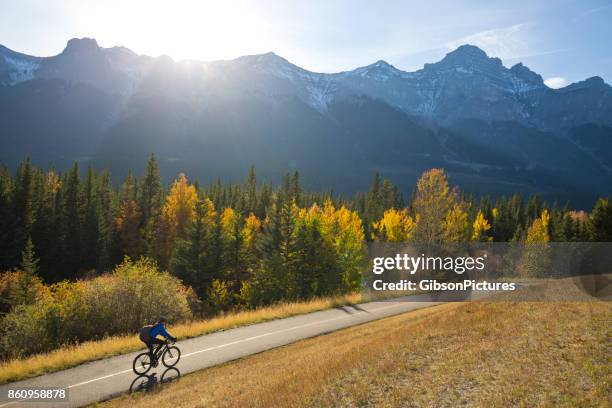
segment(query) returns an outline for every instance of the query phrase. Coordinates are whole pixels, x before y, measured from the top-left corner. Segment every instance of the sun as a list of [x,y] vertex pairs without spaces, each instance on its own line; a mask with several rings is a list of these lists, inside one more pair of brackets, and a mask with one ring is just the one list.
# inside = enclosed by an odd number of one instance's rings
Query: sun
[[104,46],[123,44],[137,52],[154,56],[166,54],[178,60],[187,59],[198,59],[209,60],[233,58],[242,55],[268,51],[266,33],[268,25],[260,16],[254,4],[241,2],[185,0],[169,2],[165,1],[138,1],[118,2],[112,1],[100,3],[80,12],[77,17],[79,25],[85,31],[78,36],[90,36],[95,38]]

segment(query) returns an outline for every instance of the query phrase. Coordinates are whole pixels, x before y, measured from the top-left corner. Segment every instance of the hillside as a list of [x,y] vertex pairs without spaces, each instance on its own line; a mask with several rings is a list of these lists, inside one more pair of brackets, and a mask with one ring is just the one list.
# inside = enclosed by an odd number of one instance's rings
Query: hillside
[[581,406],[607,406],[609,399],[609,367],[610,349],[606,342],[609,332],[603,324],[611,312],[607,302],[505,303],[476,302],[448,304],[409,313],[303,341],[231,363],[184,376],[177,381],[158,385],[155,392],[138,392],[104,403],[103,407],[140,407],[249,406],[256,407],[279,406],[303,407],[356,406],[418,407],[428,406],[443,407],[467,406],[474,407],[537,406],[572,407]]

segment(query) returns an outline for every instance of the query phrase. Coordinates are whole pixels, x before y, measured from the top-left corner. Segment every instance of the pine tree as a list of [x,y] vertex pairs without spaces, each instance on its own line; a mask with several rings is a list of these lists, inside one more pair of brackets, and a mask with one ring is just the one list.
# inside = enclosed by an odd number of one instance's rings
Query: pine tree
[[34,224],[36,212],[36,204],[34,201],[34,170],[30,158],[27,158],[25,163],[20,163],[17,170],[14,194],[13,203],[15,223],[14,236],[12,237],[14,245],[13,253],[18,254],[17,249],[24,247],[28,238],[32,233],[32,225]]
[[193,287],[200,296],[206,297],[214,281],[223,279],[223,250],[219,215],[210,199],[205,198],[198,201],[195,208],[194,217],[187,230],[186,237],[177,239],[170,262],[170,270],[187,284]]
[[95,174],[91,166],[87,170],[87,175],[84,186],[84,222],[82,230],[83,255],[82,266],[88,269],[92,269],[97,268],[100,254],[98,244],[99,239],[98,222],[97,187],[97,182]]
[[364,220],[366,236],[371,240],[372,232],[372,224],[381,219],[384,213],[384,209],[382,195],[382,188],[380,179],[380,175],[377,171],[373,177],[370,189],[365,198]]
[[128,256],[132,259],[137,259],[145,253],[145,243],[141,226],[143,216],[137,203],[137,196],[136,181],[130,171],[123,185],[121,194],[121,198],[115,223],[121,253]]
[[303,206],[303,191],[300,182],[300,175],[298,171],[295,171],[291,177],[290,186],[290,196],[295,202],[297,206]]
[[145,250],[148,256],[155,257],[155,238],[161,231],[163,199],[163,190],[159,170],[155,156],[151,154],[147,163],[147,168],[144,177],[141,182],[140,195],[140,209],[142,216],[142,225]]
[[595,204],[588,220],[588,233],[590,241],[601,242],[612,242],[612,199],[606,199],[600,198]]
[[314,218],[309,222],[300,221],[296,229],[290,272],[291,280],[289,284],[289,296],[303,299],[315,296],[322,296],[334,294],[338,291],[342,283],[342,275],[336,260],[335,252],[329,241],[325,240],[321,232],[318,218]]
[[14,192],[14,183],[7,166],[0,166],[0,270],[7,270],[15,266],[18,255],[15,245],[15,222],[13,202]]
[[151,154],[147,162],[146,172],[141,182],[140,193],[140,204],[143,217],[143,223],[146,225],[152,216],[153,218],[161,209],[163,202],[163,192],[159,170],[155,156]]
[[220,218],[221,228],[221,235],[223,250],[223,257],[222,261],[224,268],[224,277],[228,284],[230,291],[234,293],[238,293],[242,284],[248,277],[246,260],[244,250],[244,244],[242,232],[244,225],[244,219],[240,213],[230,208],[225,208]]
[[61,238],[62,242],[62,268],[60,274],[61,278],[74,278],[81,267],[81,255],[82,247],[81,238],[82,210],[81,189],[78,165],[76,163],[65,177],[62,183],[65,188],[63,188],[61,216],[60,226],[62,230]]
[[265,181],[262,186],[262,187],[255,214],[259,219],[263,219],[266,217],[267,209],[271,203],[272,197],[271,189]]
[[21,270],[25,273],[31,275],[36,275],[38,268],[39,260],[36,256],[34,250],[34,246],[31,238],[28,238],[24,249],[22,252]]
[[98,245],[99,250],[98,265],[98,269],[103,271],[108,269],[120,261],[120,256],[115,233],[116,203],[116,198],[112,188],[110,172],[106,170],[99,175],[97,184],[96,201],[96,209],[98,229]]
[[18,279],[18,284],[16,298],[16,304],[30,304],[34,303],[36,295],[38,292],[37,288],[40,284],[40,280],[37,275],[39,260],[36,256],[31,238],[28,238],[24,249],[22,252],[22,257]]
[[257,188],[257,178],[255,172],[255,167],[251,165],[249,172],[246,188],[247,197],[246,198],[245,211],[248,213],[253,213],[257,212],[258,205]]

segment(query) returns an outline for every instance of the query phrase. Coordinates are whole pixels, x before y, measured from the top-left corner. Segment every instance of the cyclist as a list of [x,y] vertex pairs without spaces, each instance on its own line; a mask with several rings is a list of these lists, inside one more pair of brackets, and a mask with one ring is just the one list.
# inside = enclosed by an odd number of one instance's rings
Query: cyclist
[[161,336],[174,342],[176,341],[176,338],[171,335],[165,328],[167,321],[164,317],[160,317],[156,323],[152,325],[146,325],[141,328],[139,338],[147,345],[153,366],[157,366],[156,354],[165,343],[165,341],[158,338],[157,336]]

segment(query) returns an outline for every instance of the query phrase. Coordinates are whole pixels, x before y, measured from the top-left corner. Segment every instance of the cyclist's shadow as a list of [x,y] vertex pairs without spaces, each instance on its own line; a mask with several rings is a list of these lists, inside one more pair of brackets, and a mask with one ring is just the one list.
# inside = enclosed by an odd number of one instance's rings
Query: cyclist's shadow
[[174,367],[170,367],[163,371],[159,379],[156,372],[144,375],[140,375],[135,378],[132,382],[129,388],[129,393],[141,391],[150,391],[159,386],[166,383],[171,382],[178,379],[181,375],[180,371]]

